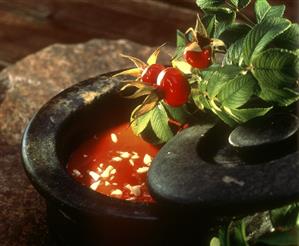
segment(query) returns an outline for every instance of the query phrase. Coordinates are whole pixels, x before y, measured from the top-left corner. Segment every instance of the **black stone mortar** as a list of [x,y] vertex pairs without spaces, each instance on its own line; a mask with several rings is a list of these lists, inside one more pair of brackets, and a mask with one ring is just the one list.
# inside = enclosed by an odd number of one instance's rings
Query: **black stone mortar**
[[95,192],[75,181],[66,171],[65,167],[72,152],[81,143],[95,133],[108,127],[124,121],[128,121],[130,113],[134,107],[131,100],[121,98],[117,92],[119,80],[111,78],[111,74],[105,74],[79,83],[65,90],[45,104],[33,118],[26,129],[22,141],[22,158],[25,170],[31,182],[45,199],[47,204],[47,219],[49,231],[56,245],[118,245],[172,245],[179,243],[183,245],[208,245],[208,241],[210,230],[216,223],[214,217],[202,215],[196,217],[192,214],[178,213],[158,204],[137,203],[115,199]]

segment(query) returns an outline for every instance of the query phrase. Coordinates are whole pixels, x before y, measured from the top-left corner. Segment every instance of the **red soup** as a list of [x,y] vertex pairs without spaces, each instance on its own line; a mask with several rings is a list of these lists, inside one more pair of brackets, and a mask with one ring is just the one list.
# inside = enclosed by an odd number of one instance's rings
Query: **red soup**
[[128,123],[124,123],[95,135],[83,143],[71,155],[67,168],[68,173],[74,177],[79,182],[97,192],[113,197],[130,201],[153,202],[146,185],[146,180],[147,172],[153,158],[158,151],[158,148],[146,142],[139,137],[134,135]]

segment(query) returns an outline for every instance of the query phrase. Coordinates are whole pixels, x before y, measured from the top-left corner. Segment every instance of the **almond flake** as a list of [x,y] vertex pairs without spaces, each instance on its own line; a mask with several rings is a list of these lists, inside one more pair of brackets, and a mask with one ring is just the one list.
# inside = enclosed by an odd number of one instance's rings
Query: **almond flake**
[[117,189],[113,190],[110,194],[111,196],[120,197],[122,196],[123,192],[121,190]]
[[118,142],[118,138],[116,134],[114,133],[111,134],[111,139],[113,143],[117,143]]
[[136,196],[140,196],[141,194],[141,185],[138,185],[132,186],[129,184],[128,184],[124,187],[127,188],[130,192],[130,194]]
[[80,171],[76,169],[73,169],[72,174],[73,176],[78,177],[82,176]]
[[113,166],[109,165],[103,172],[101,175],[102,178],[108,178],[110,176],[110,172],[114,169]]
[[104,171],[99,167],[97,167],[98,172],[101,173]]
[[148,171],[149,167],[141,167],[137,169],[137,173],[142,174],[142,173],[146,173]]
[[132,155],[128,152],[118,151],[117,153],[121,156],[119,157],[126,159],[130,157]]
[[92,190],[96,190],[100,184],[100,180],[96,182],[94,182],[94,183],[90,185],[90,187]]
[[136,160],[134,159],[139,159],[140,158],[138,154],[138,153],[133,151],[132,153],[134,154],[131,156],[131,159]]
[[134,166],[134,160],[132,159],[130,159],[129,162],[131,166]]
[[119,184],[115,182],[113,183],[112,184],[112,185],[117,186]]
[[111,176],[109,180],[112,181],[115,177],[116,176]]
[[96,182],[100,177],[101,176],[97,173],[93,171],[91,171],[88,173]]
[[152,157],[150,155],[146,154],[145,153],[143,160],[144,164],[148,166],[150,166],[150,165],[152,161]]
[[114,170],[111,170],[110,174],[116,174],[116,169],[112,169]]
[[110,160],[117,162],[119,162],[123,160],[121,157],[114,157]]
[[104,164],[102,163],[100,163],[99,166],[101,168],[103,168]]
[[109,186],[110,184],[110,182],[109,181],[105,181],[105,186]]

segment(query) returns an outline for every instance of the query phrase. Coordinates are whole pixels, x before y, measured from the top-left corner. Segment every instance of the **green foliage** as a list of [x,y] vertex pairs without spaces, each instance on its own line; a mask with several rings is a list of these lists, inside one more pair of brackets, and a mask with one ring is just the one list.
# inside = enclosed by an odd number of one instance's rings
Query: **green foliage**
[[168,124],[168,116],[166,111],[162,104],[160,103],[158,106],[153,109],[152,116],[150,120],[151,126],[155,134],[161,141],[166,142],[172,138],[173,136],[173,134]]
[[262,22],[256,25],[247,35],[244,40],[243,48],[243,52],[245,64],[250,65],[255,56],[265,49],[268,44],[276,37],[281,34],[288,29],[291,25],[290,21],[282,18],[267,18]]
[[255,5],[255,10],[257,22],[259,23],[265,19],[273,17],[282,17],[284,13],[285,9],[285,6],[283,5],[275,6],[271,6],[268,2],[267,0],[256,0]]
[[222,4],[224,4],[225,0],[196,0],[196,4],[202,9],[203,9],[210,7],[216,7]]
[[298,222],[299,208],[298,204],[292,204],[269,211],[271,221],[266,230],[261,231],[254,217],[258,216],[262,219],[266,219],[265,215],[261,214],[257,214],[253,216],[248,216],[238,220],[233,220],[227,225],[220,228],[217,235],[213,236],[210,242],[210,246],[253,246],[257,245],[270,246],[295,246],[299,245],[299,231]]
[[230,1],[236,8],[241,9],[242,9],[248,6],[251,1],[252,0],[230,0]]

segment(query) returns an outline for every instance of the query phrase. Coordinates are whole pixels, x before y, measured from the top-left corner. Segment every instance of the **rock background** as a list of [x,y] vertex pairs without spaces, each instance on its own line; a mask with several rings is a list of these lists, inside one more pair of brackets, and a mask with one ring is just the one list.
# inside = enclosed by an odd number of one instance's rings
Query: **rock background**
[[[4,246],[25,245],[49,245],[45,216],[46,212],[45,203],[29,182],[24,172],[20,158],[20,144],[23,131],[32,116],[45,102],[65,88],[75,83],[100,74],[133,66],[128,60],[119,57],[120,53],[131,55],[145,60],[155,48],[144,46],[125,40],[112,41],[100,39],[95,39],[83,44],[68,45],[56,44],[48,47],[34,54],[28,56],[15,64],[7,68],[0,73],[0,195],[0,245]],[[165,54],[161,56],[161,63],[167,63],[169,57],[166,53],[170,53],[171,49],[167,49]]]

